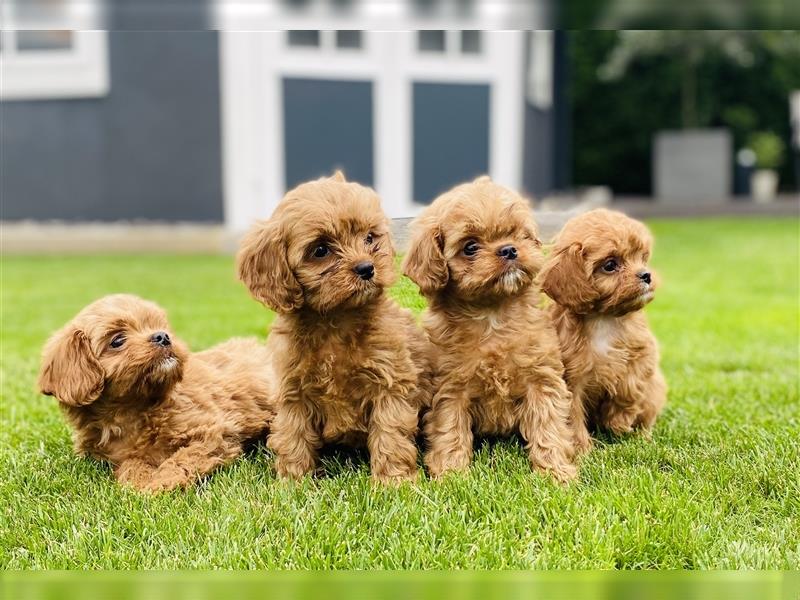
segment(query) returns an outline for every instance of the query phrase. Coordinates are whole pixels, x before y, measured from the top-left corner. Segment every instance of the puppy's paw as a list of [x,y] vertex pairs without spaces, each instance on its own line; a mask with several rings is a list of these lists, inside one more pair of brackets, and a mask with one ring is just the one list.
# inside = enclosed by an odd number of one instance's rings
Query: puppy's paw
[[298,480],[313,472],[313,465],[284,459],[277,457],[275,463],[275,468],[277,476],[282,479],[293,480]]
[[175,489],[188,487],[190,483],[185,477],[179,477],[171,475],[160,475],[154,477],[141,488],[142,491],[155,494],[165,492],[171,491]]
[[471,462],[471,456],[467,453],[456,452],[458,453],[429,453],[426,459],[426,463],[430,476],[434,478],[440,478],[449,473],[462,473],[467,471]]
[[576,454],[580,455],[588,453],[593,447],[594,443],[590,435],[585,430],[580,432],[576,432],[574,440]]
[[578,468],[565,452],[555,452],[551,451],[540,455],[530,454],[531,467],[535,470],[551,476],[557,481],[561,483],[566,483],[575,479],[578,474]]
[[143,490],[152,493],[164,492],[173,490],[177,488],[184,488],[188,487],[192,484],[196,477],[193,473],[169,460],[164,463],[154,472],[152,478],[144,485]]
[[119,465],[115,470],[115,477],[120,484],[126,486],[139,490],[144,489],[149,482],[155,470],[155,467],[138,459],[128,460]]
[[632,416],[625,413],[616,413],[609,418],[606,423],[607,428],[614,436],[623,436],[633,432],[633,425],[634,419]]
[[545,472],[553,477],[558,483],[566,484],[577,478],[578,472],[576,465],[568,463],[554,465],[548,468]]
[[416,469],[413,470],[395,473],[372,473],[372,480],[383,485],[392,486],[398,486],[405,482],[415,483],[418,479],[418,473]]

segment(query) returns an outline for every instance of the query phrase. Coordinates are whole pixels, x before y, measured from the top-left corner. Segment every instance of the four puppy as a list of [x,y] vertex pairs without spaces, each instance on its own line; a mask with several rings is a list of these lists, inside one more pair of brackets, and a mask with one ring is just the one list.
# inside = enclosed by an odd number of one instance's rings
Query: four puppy
[[[75,451],[112,463],[117,480],[142,490],[159,491],[187,485],[240,455],[246,441],[268,436],[279,476],[297,478],[315,470],[319,449],[328,442],[367,446],[373,479],[384,483],[415,479],[418,471],[415,439],[421,414],[427,443],[425,463],[432,477],[469,467],[474,435],[522,435],[532,467],[565,482],[576,476],[575,454],[591,447],[588,426],[607,428],[616,434],[651,427],[665,400],[666,387],[658,366],[657,344],[640,309],[652,299],[656,281],[647,266],[652,240],[645,226],[618,213],[599,209],[567,223],[546,263],[528,203],[517,194],[482,177],[444,193],[414,221],[412,242],[402,268],[429,301],[422,333],[411,314],[389,299],[384,291],[395,281],[394,252],[387,219],[373,190],[349,181],[338,171],[334,176],[303,184],[287,193],[269,220],[255,224],[243,241],[237,259],[238,274],[255,298],[278,313],[266,345],[238,338],[193,355],[170,333],[165,314],[157,305],[129,295],[110,295],[88,306],[46,343],[39,383],[42,393],[56,396],[74,430]],[[536,279],[555,302],[548,314],[540,308]]]
[[432,476],[468,467],[473,452],[473,435],[505,435],[520,432],[532,466],[564,482],[575,476],[573,435],[569,427],[571,396],[564,381],[558,339],[546,314],[537,307],[539,297],[533,283],[543,261],[540,243],[528,203],[513,192],[483,177],[442,194],[415,220],[412,241],[403,266],[405,274],[418,285],[431,304],[423,323],[439,359],[437,390],[425,421],[425,436],[429,446],[424,460]]
[[278,379],[280,403],[269,445],[275,453],[276,470],[280,476],[298,478],[314,469],[320,447],[333,442],[368,447],[372,477],[385,483],[417,477],[417,452],[415,442],[420,411],[430,404],[432,368],[429,348],[411,313],[387,297],[384,290],[395,281],[394,252],[388,222],[374,190],[348,181],[338,171],[333,177],[305,183],[287,193],[268,221],[256,224],[243,241],[237,260],[239,276],[255,298],[279,313],[271,329],[268,343]]
[[540,276],[542,290],[555,301],[550,310],[560,341],[567,381],[574,397],[572,421],[579,450],[587,451],[592,443],[586,426],[605,428],[616,434],[625,434],[638,427],[650,430],[666,399],[666,385],[658,365],[659,358],[657,344],[641,309],[653,299],[657,283],[656,275],[648,266],[653,238],[643,224],[615,211],[597,209],[571,219],[563,228]]
[[164,311],[153,303],[131,295],[108,295],[84,308],[74,319],[52,336],[45,346],[38,384],[42,393],[55,396],[74,431],[75,452],[112,463],[117,480],[141,490],[160,491],[190,485],[199,477],[232,460],[242,453],[244,442],[264,437],[275,412],[275,391],[267,363],[267,350],[256,339],[233,339],[194,355],[172,334]]

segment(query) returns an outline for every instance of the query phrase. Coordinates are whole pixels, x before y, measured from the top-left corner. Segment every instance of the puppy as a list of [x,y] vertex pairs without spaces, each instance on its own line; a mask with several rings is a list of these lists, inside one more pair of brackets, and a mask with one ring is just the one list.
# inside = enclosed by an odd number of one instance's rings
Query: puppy
[[565,225],[540,275],[542,290],[556,302],[549,310],[559,335],[568,384],[574,396],[572,420],[579,449],[586,450],[592,445],[586,425],[600,426],[618,435],[639,427],[649,430],[666,401],[666,385],[658,365],[659,357],[657,344],[641,309],[653,299],[657,281],[655,273],[648,267],[652,244],[651,235],[644,225],[618,212],[598,209],[572,219]]
[[394,254],[388,222],[374,190],[346,180],[340,171],[332,177],[304,183],[286,194],[268,221],[257,223],[244,239],[238,256],[238,274],[255,298],[278,313],[268,340],[280,383],[279,406],[268,445],[274,451],[277,474],[296,479],[314,470],[319,449],[325,444],[367,445],[373,479],[383,482],[396,482],[417,477],[416,436],[419,412],[430,403],[432,372],[428,344],[409,312],[398,307],[383,291],[395,281]]
[[109,295],[85,307],[74,319],[50,338],[44,349],[38,384],[42,393],[56,397],[74,433],[74,446],[77,453],[112,463],[117,481],[145,491],[159,491],[189,486],[194,480],[241,455],[244,442],[264,436],[275,411],[275,393],[264,346],[252,339],[234,339],[194,355],[171,333],[165,312],[155,304],[131,295]]
[[532,284],[543,260],[535,224],[528,203],[512,191],[482,177],[442,194],[414,221],[411,245],[403,266],[405,274],[418,285],[431,304],[424,320],[426,331],[438,351],[437,390],[425,419],[425,434],[428,445],[425,462],[432,476],[467,468],[472,458],[473,435],[507,435],[520,432],[533,468],[552,474],[557,480],[565,481],[575,477],[573,440],[568,422],[571,398],[564,381],[557,336],[547,316],[537,308],[538,293]]

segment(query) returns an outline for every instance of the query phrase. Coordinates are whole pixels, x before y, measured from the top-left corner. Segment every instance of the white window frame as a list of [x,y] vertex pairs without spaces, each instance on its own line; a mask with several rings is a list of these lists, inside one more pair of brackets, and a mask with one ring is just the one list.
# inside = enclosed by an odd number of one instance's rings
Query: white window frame
[[73,44],[67,49],[27,50],[21,51],[16,48],[16,30],[2,30],[0,34],[2,38],[2,49],[0,53],[0,100],[29,100],[98,97],[106,95],[109,90],[108,54],[107,31],[82,31],[70,30]]

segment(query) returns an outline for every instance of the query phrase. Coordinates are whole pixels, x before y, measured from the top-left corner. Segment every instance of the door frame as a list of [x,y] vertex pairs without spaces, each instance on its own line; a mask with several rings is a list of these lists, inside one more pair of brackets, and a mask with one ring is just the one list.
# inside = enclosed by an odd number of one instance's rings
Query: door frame
[[482,32],[482,53],[478,55],[460,53],[458,30],[445,31],[446,45],[445,53],[421,52],[417,49],[417,31],[362,31],[362,50],[336,49],[333,31],[321,31],[319,48],[288,47],[286,31],[220,31],[220,44],[224,203],[226,227],[236,234],[247,229],[254,220],[268,217],[286,191],[284,186],[282,77],[336,80],[368,80],[373,82],[373,147],[374,183],[389,217],[414,217],[424,206],[413,201],[413,82],[483,83],[490,87],[489,174],[498,182],[518,190],[521,186],[524,126],[524,31]]

